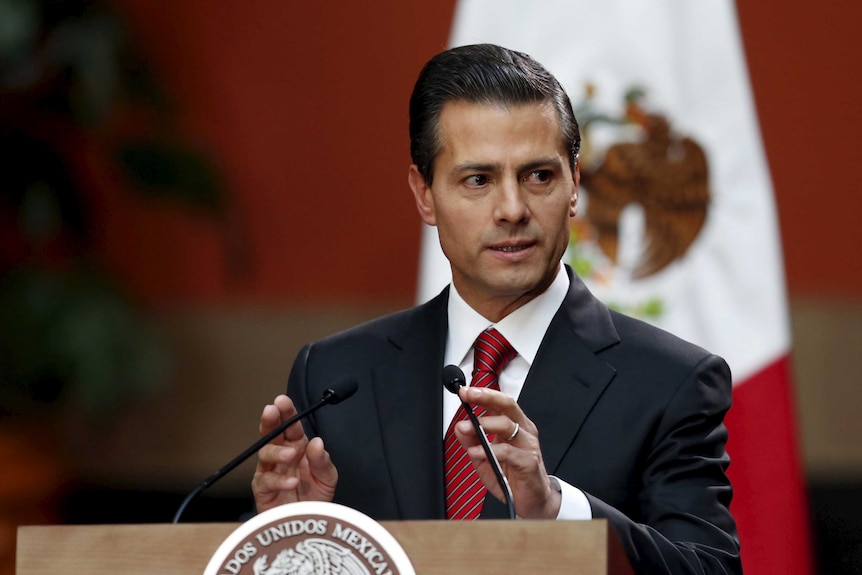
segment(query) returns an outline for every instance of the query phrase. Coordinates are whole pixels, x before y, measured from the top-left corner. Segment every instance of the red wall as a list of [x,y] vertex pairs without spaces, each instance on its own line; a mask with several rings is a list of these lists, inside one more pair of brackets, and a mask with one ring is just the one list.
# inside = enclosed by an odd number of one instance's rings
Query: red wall
[[862,188],[859,171],[862,166],[862,148],[857,141],[862,129],[862,38],[859,27],[862,20],[862,4],[857,0],[835,0],[817,5],[799,0],[777,1],[739,0],[737,4],[763,136],[775,187],[784,248],[787,279],[791,295],[862,296],[862,266],[859,262],[862,214]]
[[[154,206],[105,186],[102,243],[108,263],[152,302],[167,306],[190,302],[248,301],[278,303],[353,301],[410,303],[415,289],[420,228],[406,180],[408,157],[407,102],[415,76],[424,61],[446,45],[454,0],[414,3],[391,0],[370,5],[357,3],[258,1],[243,3],[217,3],[201,0],[155,3],[145,0],[115,0],[139,37],[157,72],[177,101],[186,133],[219,157],[235,202],[232,236],[243,238],[249,266],[246,276],[232,279],[224,258],[224,231],[210,221],[161,206]],[[860,154],[850,134],[862,125],[858,103],[862,100],[862,42],[856,29],[862,18],[862,5],[856,0],[833,2],[829,12],[798,0],[776,3],[741,0],[738,6],[764,138],[774,180],[785,249],[788,284],[792,294],[862,295],[862,265],[855,264],[857,223],[862,215],[862,197],[856,174]]]

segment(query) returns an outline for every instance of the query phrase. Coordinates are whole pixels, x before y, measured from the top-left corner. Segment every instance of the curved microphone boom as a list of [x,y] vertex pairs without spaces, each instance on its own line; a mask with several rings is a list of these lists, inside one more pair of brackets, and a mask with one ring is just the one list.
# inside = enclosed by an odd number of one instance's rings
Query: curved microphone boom
[[[474,412],[471,405],[461,399],[466,412],[474,427],[493,470],[504,496],[510,519],[516,519],[513,496],[509,484],[495,455],[489,444],[487,437]],[[443,368],[442,375],[442,381],[445,388],[458,396],[460,387],[467,386],[463,371],[455,365],[448,365]]]
[[265,436],[261,438],[239,455],[200,484],[187,496],[178,509],[173,519],[174,524],[178,523],[181,516],[186,507],[196,496],[246,460],[283,432],[290,426],[325,405],[336,404],[352,396],[358,390],[358,383],[356,379],[348,377],[344,377],[339,379],[323,393],[320,399],[309,407],[283,422],[277,427]]

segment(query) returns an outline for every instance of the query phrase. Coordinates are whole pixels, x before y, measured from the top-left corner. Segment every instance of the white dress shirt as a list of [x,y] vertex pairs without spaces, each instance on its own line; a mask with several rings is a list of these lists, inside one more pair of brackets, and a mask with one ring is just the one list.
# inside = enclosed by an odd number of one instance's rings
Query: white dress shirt
[[[564,300],[569,288],[568,276],[560,265],[557,275],[548,289],[495,324],[486,319],[468,305],[460,295],[454,285],[450,285],[448,305],[448,332],[443,365],[457,364],[465,374],[469,383],[473,367],[473,344],[482,331],[493,326],[506,338],[517,352],[517,356],[503,369],[498,378],[501,391],[517,399],[549,325]],[[589,503],[584,493],[575,487],[557,479],[561,490],[562,502],[557,519],[591,519],[592,515]],[[443,433],[445,434],[460,404],[459,397],[443,389]]]

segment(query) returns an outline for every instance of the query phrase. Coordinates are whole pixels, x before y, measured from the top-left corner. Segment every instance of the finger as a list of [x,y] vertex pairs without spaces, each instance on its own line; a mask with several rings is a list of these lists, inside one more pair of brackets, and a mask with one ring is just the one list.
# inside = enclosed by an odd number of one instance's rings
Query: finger
[[300,483],[298,476],[287,476],[277,473],[256,473],[252,481],[252,491],[257,511],[261,513],[278,505],[295,502],[299,500],[297,489]]
[[253,475],[252,486],[252,490],[256,498],[259,496],[266,498],[271,494],[278,496],[283,496],[285,492],[289,492],[295,490],[299,483],[299,477],[295,474],[286,474],[276,471],[258,471]]
[[263,436],[269,433],[277,427],[281,422],[281,417],[278,409],[274,404],[269,404],[264,407],[262,411],[259,427],[259,432],[261,436]]
[[[539,466],[541,459],[536,457],[532,451],[515,448],[507,444],[494,444],[492,448],[494,455],[507,479],[515,500],[516,506],[536,500],[541,493],[541,487],[545,481],[545,471]],[[467,452],[481,479],[490,492],[502,500],[503,494],[493,467],[480,445],[479,447],[470,447]]]
[[264,490],[275,489],[292,489],[296,487],[295,482],[284,482],[279,479],[295,478],[298,474],[298,468],[302,461],[303,452],[293,447],[270,444],[265,446],[258,451],[258,459],[252,483],[253,487],[263,480]]
[[308,461],[309,471],[318,483],[334,489],[338,479],[338,473],[336,468],[332,462],[329,454],[325,449],[323,442],[318,436],[309,441],[306,450],[306,457]]
[[272,467],[277,465],[294,466],[298,463],[304,451],[295,447],[271,443],[262,447],[258,452],[258,462]]
[[[506,424],[501,428],[495,425],[492,430],[490,425],[485,429],[490,433],[503,434],[503,438],[509,437],[514,430],[514,423],[519,424],[519,434],[526,432],[534,437],[538,437],[538,430],[534,423],[526,415],[513,397],[496,390],[476,387],[478,388],[467,388],[462,391],[465,401],[484,408],[489,414],[479,420],[485,428],[485,420],[489,417],[501,415],[509,419],[511,423]],[[496,420],[500,423],[505,420]]]
[[[514,446],[508,443],[504,443],[493,444],[492,449],[499,463],[507,467],[509,471],[527,476],[532,475],[540,469],[544,469],[540,452],[534,449],[527,449]],[[487,458],[481,446],[472,446],[467,451],[472,460],[474,457],[477,462]]]
[[[541,453],[538,449],[527,449],[516,447],[506,442],[492,445],[493,452],[516,495],[516,501],[518,492],[523,496],[525,490],[529,492],[531,497],[542,491],[547,484],[547,474],[545,470]],[[494,480],[491,475],[492,470],[482,447],[471,446],[467,451],[468,455],[480,471],[480,477],[487,478],[490,482]],[[481,475],[484,470],[485,475]]]
[[494,435],[494,443],[529,443],[529,432],[521,427],[520,423],[511,419],[508,416],[501,415],[497,416],[486,416],[479,418],[480,423],[482,427],[489,436]]
[[523,414],[522,410],[513,397],[496,390],[479,387],[467,387],[460,390],[462,399],[474,405],[484,407],[490,414],[501,414],[509,416],[514,420],[519,420]]
[[288,396],[281,394],[274,399],[273,403],[279,411],[282,420],[286,420],[296,414],[297,410],[292,400]]
[[466,419],[457,423],[454,428],[455,435],[464,447],[466,450],[474,446],[481,445],[480,440],[472,423]]
[[513,435],[516,428],[518,431],[517,435],[522,435],[521,424],[514,421],[506,415],[486,415],[479,418],[479,423],[489,437],[494,436],[494,443],[500,443],[506,441],[510,441],[506,438],[512,437],[512,439],[516,439]]
[[[281,395],[276,397],[273,403],[264,407],[261,417],[259,428],[259,432],[263,436],[273,432],[277,428],[296,414],[296,409],[292,401],[287,396]],[[280,437],[273,439],[272,443],[283,444],[291,444],[300,448],[306,441],[305,433],[300,422],[296,422],[284,430]]]
[[[511,436],[516,426],[516,425],[508,416],[484,416],[477,418],[482,430],[488,438],[489,442],[496,443],[506,442],[507,438]],[[472,422],[466,420],[457,423],[454,429],[456,437],[461,442],[465,449],[472,446],[481,444],[481,439],[477,434]],[[513,438],[518,440],[519,445],[528,446],[533,445],[526,436],[526,432],[522,430],[520,424],[518,424],[518,438]],[[523,433],[525,437],[520,437]]]

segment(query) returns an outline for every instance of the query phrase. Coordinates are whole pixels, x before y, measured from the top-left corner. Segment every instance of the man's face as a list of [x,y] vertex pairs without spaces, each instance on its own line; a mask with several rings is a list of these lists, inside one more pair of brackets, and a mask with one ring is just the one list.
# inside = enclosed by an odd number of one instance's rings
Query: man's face
[[441,246],[450,263],[455,286],[468,303],[488,319],[497,321],[544,291],[554,279],[569,238],[569,219],[576,214],[578,174],[571,171],[556,113],[550,103],[523,104],[511,107],[455,101],[445,105],[440,116],[439,127],[441,150],[435,160],[433,185],[429,187],[415,166],[411,166],[409,180],[423,221],[438,228]]

